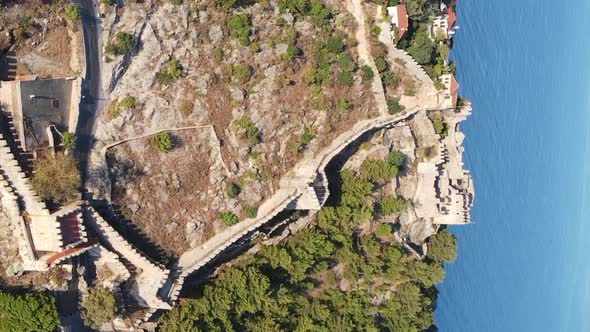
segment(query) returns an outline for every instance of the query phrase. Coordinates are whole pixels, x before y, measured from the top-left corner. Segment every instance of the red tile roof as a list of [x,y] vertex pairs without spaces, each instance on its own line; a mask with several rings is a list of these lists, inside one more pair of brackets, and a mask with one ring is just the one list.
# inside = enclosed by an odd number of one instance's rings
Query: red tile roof
[[456,14],[452,8],[448,8],[448,17],[447,22],[448,30],[451,30],[455,24],[457,20]]
[[79,222],[77,217],[78,211],[74,211],[62,216],[57,218],[60,225],[61,232],[64,246],[80,241],[82,237],[81,235],[81,231],[79,227]]
[[93,243],[87,242],[89,243],[83,243],[79,245],[65,250],[49,257],[46,261],[49,265],[53,263],[59,259],[68,256],[70,256],[78,252],[84,251],[86,249],[93,246],[95,244]]
[[399,39],[400,39],[404,38],[407,33],[409,26],[409,17],[406,6],[405,4],[399,4],[397,7],[398,21],[399,27],[398,25],[399,33]]

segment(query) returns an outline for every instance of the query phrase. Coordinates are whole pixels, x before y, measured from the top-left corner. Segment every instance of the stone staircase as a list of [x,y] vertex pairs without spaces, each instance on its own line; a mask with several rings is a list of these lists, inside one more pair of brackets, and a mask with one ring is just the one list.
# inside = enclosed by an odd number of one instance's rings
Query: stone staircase
[[3,136],[0,133],[0,168],[2,171],[4,178],[18,196],[22,210],[26,211],[31,215],[38,215],[47,216],[50,214],[45,204],[34,192],[28,182],[26,174],[22,171],[20,166]]

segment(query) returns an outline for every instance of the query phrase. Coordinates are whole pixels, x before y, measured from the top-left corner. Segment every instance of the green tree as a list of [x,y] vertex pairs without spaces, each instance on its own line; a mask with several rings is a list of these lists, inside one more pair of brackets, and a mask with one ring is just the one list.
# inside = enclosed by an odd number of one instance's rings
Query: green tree
[[34,166],[34,176],[29,180],[34,190],[43,200],[55,202],[55,203],[65,205],[74,201],[79,198],[80,192],[81,180],[78,163],[73,157],[59,153],[54,156],[36,160]]
[[151,143],[154,148],[161,152],[166,152],[170,151],[173,147],[172,137],[168,131],[164,131],[154,135],[151,140]]
[[457,246],[457,241],[455,236],[446,230],[442,230],[437,233],[430,238],[428,245],[427,257],[435,261],[440,262],[450,262],[455,260],[457,256],[456,250]]
[[61,139],[61,143],[67,151],[68,150],[74,150],[76,147],[77,142],[77,138],[75,134],[68,132],[66,132],[62,134]]
[[0,331],[27,331],[52,332],[57,329],[59,322],[59,316],[54,297],[44,293],[30,292],[20,295],[14,295],[0,290],[0,315],[3,319],[0,319]]
[[422,33],[416,35],[408,49],[408,53],[415,59],[418,64],[429,64],[433,61],[436,48],[436,46],[432,40],[426,35]]
[[433,123],[436,134],[438,134],[442,137],[444,138],[449,135],[448,134],[448,126],[443,120],[441,116],[437,115],[435,115],[433,119]]
[[237,224],[239,221],[239,219],[237,215],[232,212],[228,211],[225,211],[220,214],[220,218],[223,224],[227,226],[231,226]]
[[171,83],[181,77],[184,70],[183,66],[180,63],[175,57],[168,64],[166,70],[162,71],[158,74],[158,78],[162,83],[167,85]]
[[94,288],[91,288],[86,296],[82,299],[82,306],[84,309],[82,313],[84,324],[93,328],[98,328],[103,324],[111,321],[116,318],[118,309],[117,308],[117,301],[114,292],[104,287],[98,287]]
[[385,237],[391,235],[392,231],[392,225],[389,223],[379,223],[376,228],[375,231],[375,235],[379,237]]
[[383,198],[380,204],[380,214],[384,216],[388,216],[393,214],[397,214],[403,211],[407,208],[408,204],[405,199],[401,198],[397,198],[389,195]]

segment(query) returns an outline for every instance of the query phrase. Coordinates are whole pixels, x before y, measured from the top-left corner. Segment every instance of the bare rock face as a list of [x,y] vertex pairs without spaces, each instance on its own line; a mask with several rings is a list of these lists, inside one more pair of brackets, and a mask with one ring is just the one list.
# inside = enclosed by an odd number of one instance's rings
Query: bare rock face
[[208,34],[209,38],[213,44],[217,44],[223,41],[224,37],[223,29],[219,26],[212,26],[209,30]]

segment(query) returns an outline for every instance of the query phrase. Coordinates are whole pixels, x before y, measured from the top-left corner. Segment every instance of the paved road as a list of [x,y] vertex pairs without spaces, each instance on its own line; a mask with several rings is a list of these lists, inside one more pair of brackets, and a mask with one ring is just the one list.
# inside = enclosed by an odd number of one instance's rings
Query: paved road
[[80,164],[83,177],[86,180],[88,172],[88,162],[94,141],[94,137],[96,120],[104,107],[105,101],[101,85],[101,59],[102,55],[101,36],[102,31],[100,18],[97,16],[98,9],[94,0],[75,0],[81,12],[84,39],[86,72],[83,78],[82,89],[82,99],[80,107],[80,112],[76,134],[78,138],[77,150],[79,154]]

